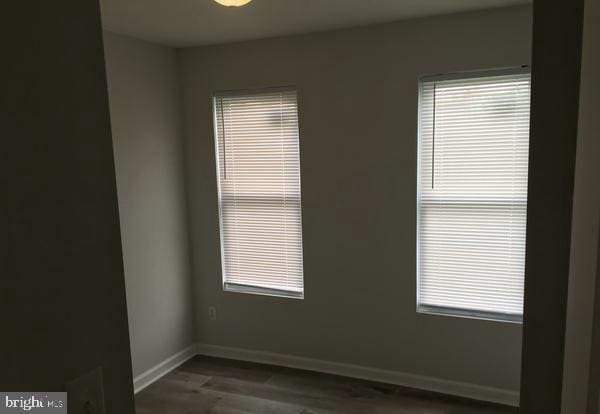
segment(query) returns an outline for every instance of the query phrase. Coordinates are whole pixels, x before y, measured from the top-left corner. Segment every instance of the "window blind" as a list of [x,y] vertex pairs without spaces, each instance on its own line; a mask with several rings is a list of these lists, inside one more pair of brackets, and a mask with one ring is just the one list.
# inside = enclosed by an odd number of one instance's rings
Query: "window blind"
[[482,74],[468,77],[423,79],[420,83],[418,214],[418,305],[421,310],[460,314],[486,314],[503,319],[520,319],[523,308],[530,100],[530,75],[520,70],[509,73]]
[[303,297],[303,280],[299,138],[296,90],[269,90],[260,92],[248,92],[217,94],[214,99],[215,131],[219,193],[223,280],[225,289],[241,291],[299,297]]

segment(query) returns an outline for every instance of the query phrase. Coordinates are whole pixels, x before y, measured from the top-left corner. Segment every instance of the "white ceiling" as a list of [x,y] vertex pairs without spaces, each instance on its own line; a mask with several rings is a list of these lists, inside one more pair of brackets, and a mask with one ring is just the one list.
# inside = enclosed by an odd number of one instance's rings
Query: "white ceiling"
[[249,5],[238,8],[228,8],[219,5],[212,0],[101,0],[104,27],[108,30],[167,45],[179,47],[222,43],[342,28],[426,16],[531,3],[530,0],[253,0]]

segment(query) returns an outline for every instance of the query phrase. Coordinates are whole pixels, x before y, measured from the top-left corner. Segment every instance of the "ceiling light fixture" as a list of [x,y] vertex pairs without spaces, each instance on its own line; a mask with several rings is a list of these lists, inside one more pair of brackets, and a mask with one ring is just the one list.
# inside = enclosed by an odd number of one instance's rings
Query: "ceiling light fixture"
[[238,7],[243,6],[251,2],[253,0],[214,0],[218,3],[224,6],[231,7]]

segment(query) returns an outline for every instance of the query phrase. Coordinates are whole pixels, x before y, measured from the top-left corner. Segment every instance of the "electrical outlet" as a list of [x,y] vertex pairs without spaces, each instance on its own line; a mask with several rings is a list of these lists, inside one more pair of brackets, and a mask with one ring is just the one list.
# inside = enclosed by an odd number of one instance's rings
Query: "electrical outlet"
[[215,321],[217,318],[217,312],[216,307],[212,306],[209,306],[208,309],[208,315],[210,320]]
[[68,410],[69,414],[105,414],[103,389],[102,368],[98,367],[89,373],[81,376],[67,383],[66,388],[68,399]]

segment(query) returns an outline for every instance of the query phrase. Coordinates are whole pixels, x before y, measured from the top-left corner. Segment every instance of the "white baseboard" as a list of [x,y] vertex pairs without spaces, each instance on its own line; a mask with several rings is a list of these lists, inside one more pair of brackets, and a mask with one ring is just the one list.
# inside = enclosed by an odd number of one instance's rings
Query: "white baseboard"
[[393,384],[407,387],[462,397],[514,406],[518,406],[519,400],[519,392],[503,389],[482,386],[470,383],[446,380],[396,371],[386,370],[361,366],[283,354],[206,344],[197,344],[189,347],[168,358],[134,378],[134,392],[137,393],[196,355],[202,355],[275,365],[374,381]]
[[453,381],[418,375],[374,368],[282,354],[205,344],[197,344],[196,352],[202,355],[275,365],[319,372],[380,382],[451,395],[513,406],[519,406],[519,392],[503,389],[482,386],[470,383]]
[[133,379],[134,391],[136,394],[160,378],[181,365],[188,360],[196,355],[197,355],[197,345],[193,345],[168,358],[151,368],[137,376]]

